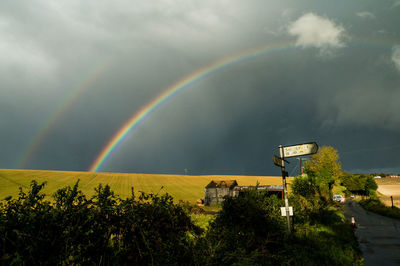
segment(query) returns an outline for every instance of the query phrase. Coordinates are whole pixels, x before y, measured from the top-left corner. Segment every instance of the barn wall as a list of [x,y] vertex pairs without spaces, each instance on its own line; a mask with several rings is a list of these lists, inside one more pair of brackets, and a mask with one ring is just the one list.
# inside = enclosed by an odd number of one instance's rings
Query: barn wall
[[208,206],[211,205],[216,205],[217,203],[218,194],[217,192],[217,188],[205,188],[204,197],[204,205]]
[[204,204],[208,206],[211,205],[215,205],[223,202],[223,197],[227,195],[230,196],[234,195],[233,194],[233,190],[231,190],[228,188],[205,188],[204,197]]

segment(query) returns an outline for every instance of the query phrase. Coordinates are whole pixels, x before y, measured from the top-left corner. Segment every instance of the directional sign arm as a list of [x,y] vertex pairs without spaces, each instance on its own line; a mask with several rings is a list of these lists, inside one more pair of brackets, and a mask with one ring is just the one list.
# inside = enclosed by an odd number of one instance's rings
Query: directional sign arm
[[290,157],[294,157],[307,155],[314,154],[318,151],[318,146],[316,142],[310,142],[312,143],[307,143],[296,145],[287,146],[283,146],[283,150],[284,156],[285,158]]
[[273,155],[273,161],[276,166],[284,167],[282,166],[284,165],[283,162],[287,162],[286,163],[290,164],[290,162],[275,155]]

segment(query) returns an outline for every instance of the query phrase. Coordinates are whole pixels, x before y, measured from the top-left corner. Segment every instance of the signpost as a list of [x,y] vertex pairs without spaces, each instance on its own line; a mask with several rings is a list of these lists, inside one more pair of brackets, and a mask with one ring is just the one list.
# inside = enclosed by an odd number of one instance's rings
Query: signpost
[[286,177],[288,177],[288,173],[285,170],[285,158],[290,157],[294,157],[307,155],[314,154],[318,151],[318,146],[316,142],[312,142],[308,143],[294,145],[286,146],[279,145],[280,154],[280,158],[274,154],[273,159],[274,164],[281,167],[282,175],[283,187],[284,191],[285,207],[281,207],[286,210],[281,215],[286,216],[289,235],[290,233],[291,235],[290,217],[293,213],[291,213],[289,208],[287,188]]
[[318,149],[318,146],[315,141],[310,143],[299,144],[297,145],[285,146],[283,147],[285,158],[292,157],[307,155],[316,153]]
[[[286,211],[285,207],[281,207],[281,216],[286,216]],[[293,216],[293,207],[291,206],[289,206],[289,212],[290,216]]]
[[282,166],[284,166],[284,162],[283,159],[275,155],[273,155],[273,161],[276,166],[284,167]]

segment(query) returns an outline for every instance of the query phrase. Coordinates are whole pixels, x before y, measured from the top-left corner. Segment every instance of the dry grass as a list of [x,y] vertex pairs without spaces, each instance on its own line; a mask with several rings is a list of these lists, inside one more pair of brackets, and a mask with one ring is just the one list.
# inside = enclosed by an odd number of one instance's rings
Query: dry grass
[[[390,196],[381,196],[380,199],[381,202],[387,206],[391,207],[392,205],[391,199]],[[393,196],[393,205],[400,208],[400,196]]]
[[378,185],[378,186],[383,185],[400,185],[400,178],[379,178],[381,179],[377,178],[379,179],[374,179]]
[[134,187],[135,193],[142,191],[149,193],[162,193],[166,192],[174,197],[175,200],[182,200],[192,202],[204,197],[204,187],[212,180],[227,180],[236,179],[239,185],[254,185],[258,182],[262,185],[282,185],[282,177],[269,176],[201,175],[203,176],[182,175],[139,174],[111,173],[102,173],[82,172],[60,171],[22,170],[0,170],[0,199],[10,196],[15,197],[19,191],[19,187],[25,188],[29,187],[31,180],[35,180],[39,182],[48,182],[43,192],[47,195],[51,195],[61,188],[68,186],[73,186],[78,179],[80,180],[79,187],[88,197],[94,194],[94,188],[101,184],[108,184],[116,194],[123,198],[129,197],[131,193],[131,187]]
[[375,179],[375,180],[378,185],[378,192],[380,193],[379,197],[382,203],[383,203],[388,206],[392,206],[392,204],[390,196],[393,196],[393,205],[399,207],[400,207],[400,178],[384,178],[380,179]]

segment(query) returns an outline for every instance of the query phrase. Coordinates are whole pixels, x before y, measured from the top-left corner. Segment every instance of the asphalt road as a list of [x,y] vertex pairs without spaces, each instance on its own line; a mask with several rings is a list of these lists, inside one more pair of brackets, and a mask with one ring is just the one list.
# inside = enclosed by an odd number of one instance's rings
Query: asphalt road
[[364,258],[365,265],[377,265],[381,266],[388,265],[400,265],[400,220],[390,218],[366,211],[357,203],[350,199],[346,201],[344,208],[346,217],[350,220],[353,213],[354,215],[357,226],[355,233],[359,243]]

